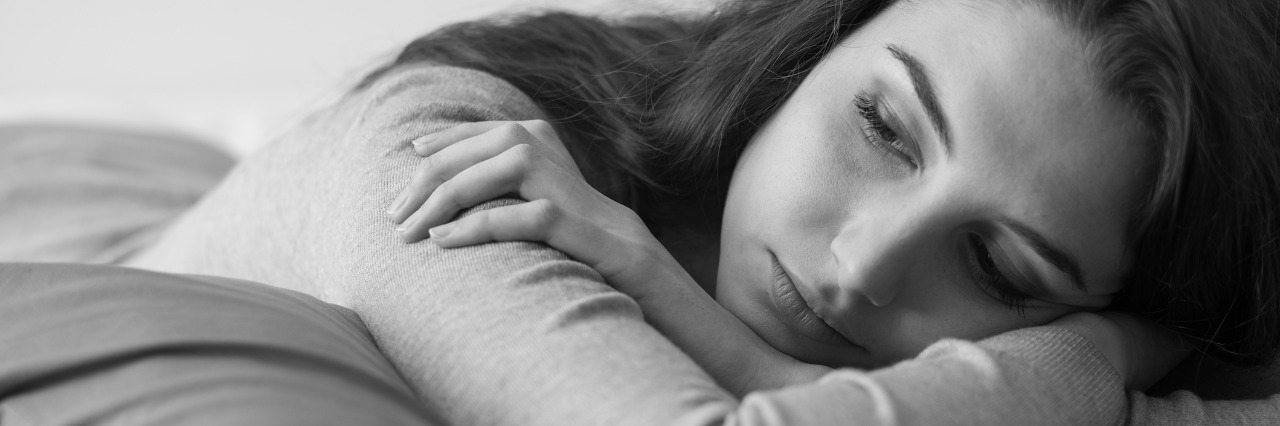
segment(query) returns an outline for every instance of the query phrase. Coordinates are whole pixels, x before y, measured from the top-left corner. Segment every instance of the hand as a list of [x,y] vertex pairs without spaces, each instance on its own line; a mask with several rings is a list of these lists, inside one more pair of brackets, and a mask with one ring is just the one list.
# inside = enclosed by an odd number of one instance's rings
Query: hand
[[1051,325],[1064,327],[1080,334],[1097,346],[1110,363],[1125,380],[1126,389],[1144,390],[1157,382],[1190,353],[1191,347],[1176,333],[1145,319],[1129,314],[1114,312],[1076,312],[1055,320]]
[[[420,137],[412,142],[416,153],[427,158],[421,162],[408,187],[400,193],[387,211],[396,223],[404,223],[436,188],[465,169],[521,144],[541,145],[540,154],[553,154],[548,157],[557,163],[560,169],[581,177],[578,168],[549,123],[541,120],[522,121],[493,121],[466,123],[435,133]],[[458,147],[454,145],[464,140],[468,143]],[[423,238],[419,237],[405,242],[414,242]]]
[[[412,180],[388,212],[399,223],[404,242],[415,242],[429,235],[435,244],[448,248],[494,241],[541,241],[590,266],[621,291],[639,299],[633,292],[660,271],[667,272],[679,267],[634,212],[601,194],[587,184],[551,126],[543,121],[520,122],[485,122],[462,125],[415,141],[415,151],[426,157]],[[446,225],[460,210],[513,193],[529,202],[480,211]]]

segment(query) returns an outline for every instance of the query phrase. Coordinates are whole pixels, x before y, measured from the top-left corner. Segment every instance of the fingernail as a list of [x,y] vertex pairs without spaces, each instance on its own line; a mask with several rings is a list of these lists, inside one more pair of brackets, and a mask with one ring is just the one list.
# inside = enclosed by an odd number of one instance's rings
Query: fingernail
[[401,208],[405,202],[407,198],[407,191],[402,191],[396,198],[391,205],[386,211],[387,214],[394,214],[398,212]]
[[421,146],[430,143],[436,139],[436,136],[433,134],[429,135],[423,136],[412,141],[413,146]]
[[452,225],[446,224],[447,225],[442,225],[429,229],[429,234],[432,239],[440,239],[445,237],[449,235],[452,230]]

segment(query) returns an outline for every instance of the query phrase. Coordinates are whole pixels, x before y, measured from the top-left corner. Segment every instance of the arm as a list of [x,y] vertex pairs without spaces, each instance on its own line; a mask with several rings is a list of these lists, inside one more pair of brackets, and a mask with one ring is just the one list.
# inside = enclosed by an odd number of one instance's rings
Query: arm
[[299,290],[357,311],[380,347],[425,404],[453,423],[482,425],[707,424],[722,418],[737,403],[684,354],[644,322],[634,301],[606,286],[594,271],[545,246],[531,243],[503,243],[446,251],[430,243],[403,245],[384,211],[419,163],[410,143],[416,137],[469,121],[543,117],[531,101],[505,82],[479,72],[453,68],[424,66],[397,71],[312,117],[279,140],[248,157],[221,184],[168,231],[160,242],[137,260],[135,266],[246,279]]
[[1265,399],[1251,400],[1225,400],[1213,401],[1203,400],[1189,391],[1178,391],[1164,397],[1152,397],[1136,391],[1128,395],[1129,413],[1126,423],[1138,425],[1182,424],[1238,425],[1249,424],[1280,424],[1280,395],[1273,395]]

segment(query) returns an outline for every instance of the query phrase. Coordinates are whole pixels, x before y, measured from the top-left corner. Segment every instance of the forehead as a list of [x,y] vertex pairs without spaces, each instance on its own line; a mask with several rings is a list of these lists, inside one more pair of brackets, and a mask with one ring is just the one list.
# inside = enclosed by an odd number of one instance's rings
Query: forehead
[[912,51],[929,70],[952,136],[953,157],[943,167],[960,196],[977,198],[997,208],[990,213],[1011,216],[1032,225],[1079,257],[1092,292],[1114,291],[1125,269],[1125,245],[1129,221],[1145,186],[1143,132],[1134,110],[1100,90],[1083,47],[1070,29],[1040,9],[1021,2],[901,1],[847,41],[864,57],[869,50],[887,70],[900,66],[878,48],[888,42]]

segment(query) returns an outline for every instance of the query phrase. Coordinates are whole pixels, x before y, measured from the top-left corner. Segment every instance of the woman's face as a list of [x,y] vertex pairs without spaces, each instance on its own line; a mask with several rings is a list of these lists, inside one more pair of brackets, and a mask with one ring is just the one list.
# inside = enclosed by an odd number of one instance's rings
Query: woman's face
[[876,367],[911,357],[941,337],[977,339],[1015,328],[1043,324],[1074,310],[1105,308],[1122,285],[1127,265],[1125,243],[1129,220],[1148,182],[1142,130],[1136,113],[1098,88],[1082,48],[1069,29],[1039,9],[991,2],[925,1],[894,5],[846,39],[821,62],[754,137],[736,166],[726,205],[716,298],[773,346],[803,361],[840,366]]

